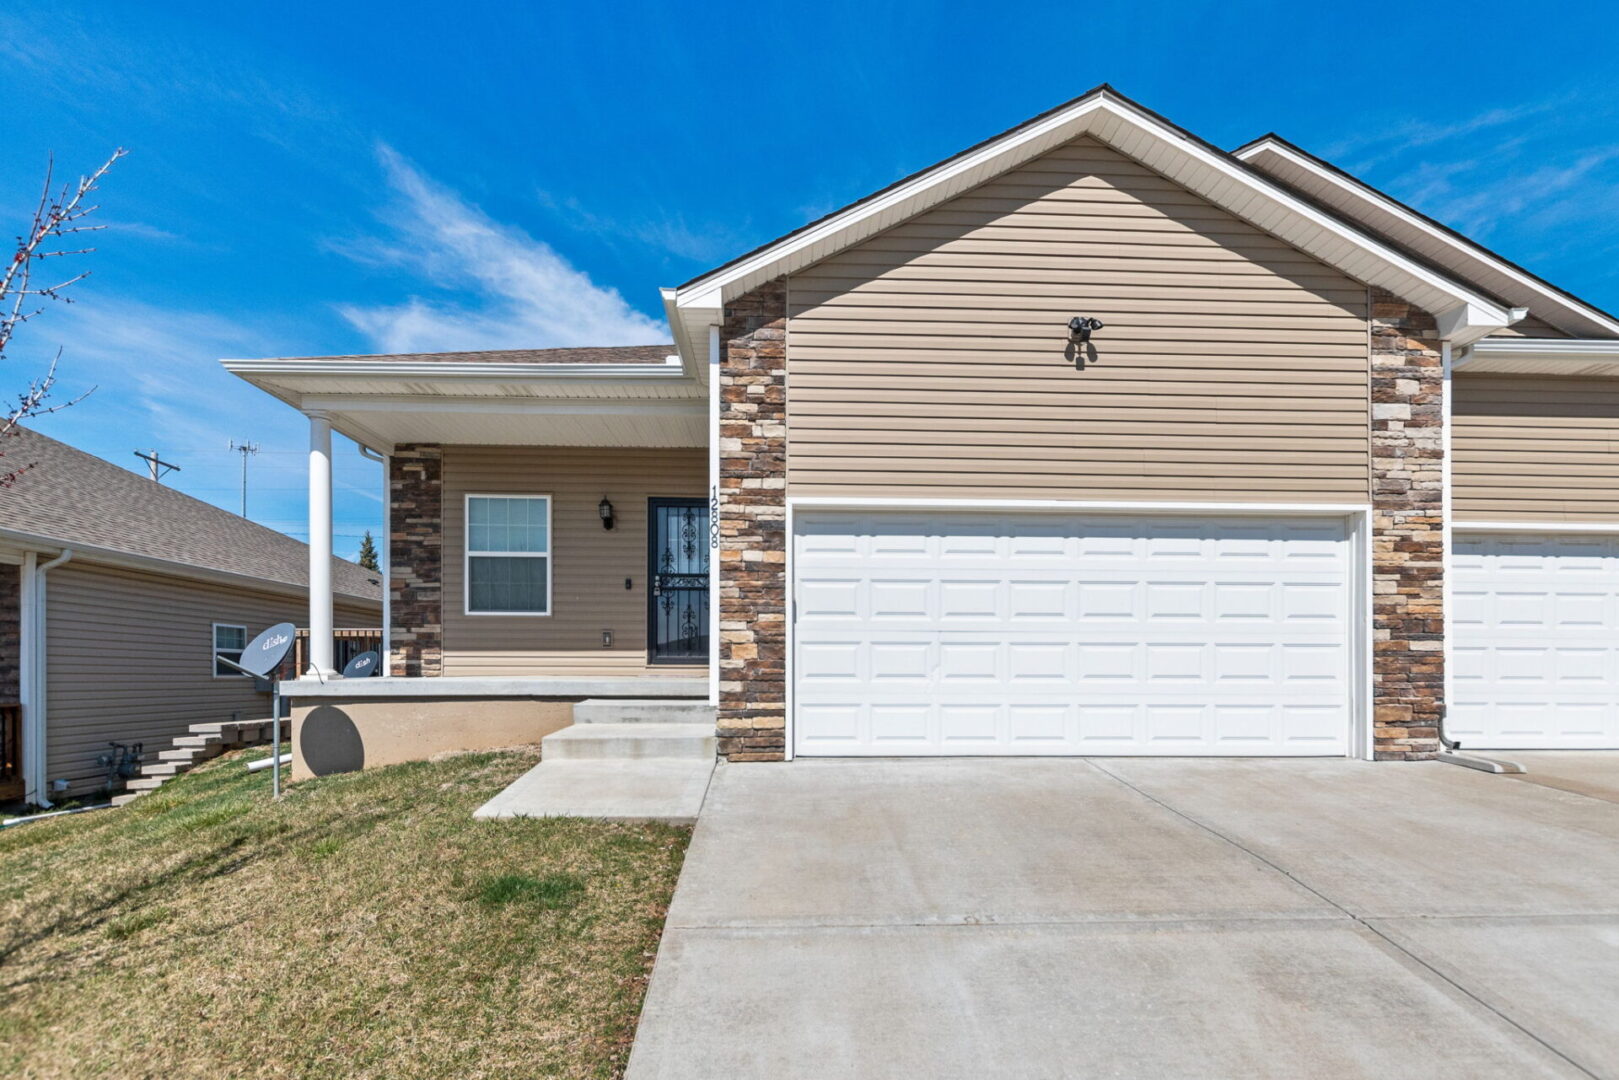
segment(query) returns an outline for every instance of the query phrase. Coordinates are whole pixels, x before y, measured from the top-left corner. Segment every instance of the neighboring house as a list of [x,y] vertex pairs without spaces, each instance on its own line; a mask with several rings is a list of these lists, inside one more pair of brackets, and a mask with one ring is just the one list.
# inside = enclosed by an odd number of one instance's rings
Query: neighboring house
[[[1442,725],[1469,747],[1619,747],[1619,321],[1271,135],[1227,154],[1103,86],[663,294],[673,346],[240,361],[225,366],[311,417],[315,492],[325,490],[331,427],[390,457],[392,676],[366,689],[457,701],[505,695],[707,696],[716,707],[721,754],[734,761],[817,755],[1131,754],[1433,756]],[[311,533],[319,549],[330,526],[317,493]],[[307,695],[354,691],[303,683]]]
[[[308,611],[307,545],[33,431],[21,429],[0,443],[7,469],[31,465],[11,487],[0,489],[0,703],[21,720],[9,733],[1,797],[45,801],[63,796],[52,784],[63,779],[71,796],[103,789],[108,771],[98,760],[112,743],[143,744],[149,759],[192,723],[269,718],[269,699],[253,681],[214,664],[216,651],[230,653],[267,626],[286,620],[302,626]],[[380,620],[380,578],[345,560],[331,560],[338,625],[375,628]]]

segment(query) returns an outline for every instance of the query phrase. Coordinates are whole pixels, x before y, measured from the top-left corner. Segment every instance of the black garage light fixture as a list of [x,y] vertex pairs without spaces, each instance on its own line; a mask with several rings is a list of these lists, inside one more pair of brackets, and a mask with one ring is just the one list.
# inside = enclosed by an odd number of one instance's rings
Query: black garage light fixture
[[598,512],[603,524],[604,530],[610,530],[614,528],[614,508],[608,499],[604,496],[598,505]]
[[1098,318],[1079,315],[1072,318],[1069,322],[1070,338],[1072,342],[1083,345],[1089,342],[1093,331],[1102,330],[1104,324]]

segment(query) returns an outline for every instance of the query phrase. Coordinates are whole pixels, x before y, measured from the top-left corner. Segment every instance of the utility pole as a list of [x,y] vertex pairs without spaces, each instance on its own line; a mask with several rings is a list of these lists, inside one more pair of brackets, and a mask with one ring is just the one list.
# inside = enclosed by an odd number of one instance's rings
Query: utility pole
[[242,454],[241,505],[241,516],[247,517],[248,457],[259,452],[259,444],[252,442],[237,442],[233,439],[229,445],[229,450]]
[[147,451],[135,450],[135,456],[147,462],[150,479],[156,482],[161,482],[163,476],[172,471],[180,471],[180,467],[161,460],[157,449],[153,448]]

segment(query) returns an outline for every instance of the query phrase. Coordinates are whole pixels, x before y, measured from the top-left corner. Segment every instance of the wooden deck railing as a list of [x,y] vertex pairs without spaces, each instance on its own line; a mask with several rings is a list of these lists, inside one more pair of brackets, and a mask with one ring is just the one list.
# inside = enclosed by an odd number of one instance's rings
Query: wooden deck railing
[[[382,632],[380,628],[340,628],[333,631],[333,666],[339,672],[354,656],[367,651],[380,651],[382,646]],[[284,668],[284,678],[294,678],[308,669],[309,632],[306,627],[297,630],[293,649],[289,655],[290,668]]]
[[21,745],[21,724],[22,710],[19,703],[2,703],[0,707],[0,802],[20,798],[25,792],[25,782],[22,774]]

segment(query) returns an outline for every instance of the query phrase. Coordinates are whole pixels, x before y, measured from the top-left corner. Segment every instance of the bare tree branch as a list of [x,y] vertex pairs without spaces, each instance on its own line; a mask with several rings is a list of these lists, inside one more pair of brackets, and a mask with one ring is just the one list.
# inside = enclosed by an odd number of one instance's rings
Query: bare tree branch
[[[39,198],[25,234],[17,237],[14,254],[0,270],[0,361],[4,360],[15,329],[42,313],[50,301],[73,302],[64,292],[90,275],[88,269],[49,285],[35,286],[32,272],[43,260],[89,254],[96,249],[57,247],[52,243],[78,234],[100,230],[106,226],[84,222],[100,205],[86,202],[110,168],[126,151],[120,147],[94,172],[56,190],[54,178],[54,159],[49,159]],[[18,424],[31,417],[46,415],[82,401],[94,388],[68,401],[50,404],[60,355],[60,349],[43,375],[30,382],[11,408],[0,415],[0,439],[14,435]],[[25,465],[7,472],[0,471],[0,488],[9,487],[31,466]]]

